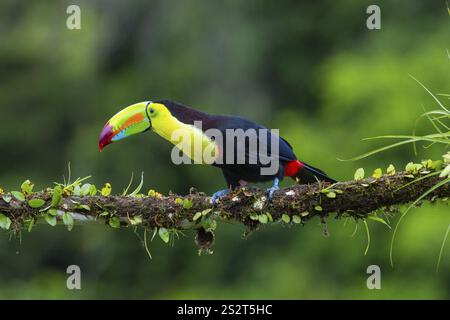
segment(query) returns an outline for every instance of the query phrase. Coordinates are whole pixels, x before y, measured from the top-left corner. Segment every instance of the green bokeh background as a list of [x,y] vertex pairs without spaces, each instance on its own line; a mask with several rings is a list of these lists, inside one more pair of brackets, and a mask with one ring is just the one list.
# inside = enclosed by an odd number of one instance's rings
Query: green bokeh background
[[[73,174],[78,176],[93,175],[92,182],[98,185],[110,181],[115,192],[120,192],[127,184],[131,173],[145,172],[145,189],[186,194],[192,185],[209,194],[224,186],[220,171],[209,167],[173,165],[170,160],[170,145],[151,133],[133,137],[98,152],[97,136],[108,118],[123,107],[138,101],[166,98],[179,101],[211,113],[239,114],[276,129],[292,144],[300,158],[327,171],[333,177],[343,180],[351,179],[356,168],[364,167],[369,173],[377,167],[385,168],[391,163],[401,169],[408,161],[441,157],[443,148],[420,149],[417,157],[409,145],[356,162],[341,162],[336,158],[348,158],[370,150],[387,142],[362,142],[362,138],[385,134],[409,134],[422,110],[437,108],[432,98],[408,75],[414,75],[435,93],[449,93],[449,15],[444,1],[376,1],[381,8],[382,30],[369,31],[366,27],[366,8],[374,1],[227,1],[222,3],[203,0],[181,1],[21,1],[3,0],[0,4],[0,187],[16,190],[24,179],[32,179],[38,189],[61,180],[70,160]],[[361,222],[354,236],[355,221],[328,219],[329,237],[323,237],[323,227],[317,218],[303,227],[269,226],[242,241],[243,227],[230,224],[219,224],[213,255],[198,256],[191,231],[170,247],[158,239],[149,244],[154,260],[149,260],[137,235],[130,229],[113,230],[98,225],[76,226],[70,233],[63,227],[37,226],[31,233],[23,232],[20,240],[0,231],[0,299],[27,298],[122,298],[250,298],[323,299],[450,298],[450,245],[445,247],[439,272],[435,270],[441,244],[450,220],[447,205],[426,205],[411,211],[400,227],[394,253],[395,269],[389,265],[389,247],[392,231],[374,221],[369,223],[372,238],[370,250],[365,257],[366,235]],[[71,291],[66,288],[66,267],[72,264],[80,265],[82,272],[82,291]],[[382,272],[382,290],[368,290],[366,268],[372,264],[380,265]],[[68,30],[66,8],[71,3],[81,7],[82,30]]]

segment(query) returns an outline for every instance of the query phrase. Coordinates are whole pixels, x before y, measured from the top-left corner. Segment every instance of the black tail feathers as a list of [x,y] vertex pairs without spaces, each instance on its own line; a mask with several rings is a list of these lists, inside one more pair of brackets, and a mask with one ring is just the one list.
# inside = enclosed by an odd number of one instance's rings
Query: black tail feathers
[[329,177],[326,173],[319,169],[311,166],[305,163],[303,163],[304,167],[300,170],[294,178],[298,178],[302,184],[313,183],[314,183],[318,181],[324,181],[332,183],[336,183],[337,181]]

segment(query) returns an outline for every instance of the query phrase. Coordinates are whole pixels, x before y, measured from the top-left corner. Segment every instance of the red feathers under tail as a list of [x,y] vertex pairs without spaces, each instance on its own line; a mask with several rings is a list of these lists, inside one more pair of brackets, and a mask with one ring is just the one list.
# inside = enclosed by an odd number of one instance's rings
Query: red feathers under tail
[[297,160],[293,161],[289,162],[285,165],[284,171],[286,176],[290,176],[294,179],[299,178],[301,184],[310,183],[314,183],[318,181],[324,181],[332,183],[336,183],[337,181],[329,177],[326,173],[319,169]]

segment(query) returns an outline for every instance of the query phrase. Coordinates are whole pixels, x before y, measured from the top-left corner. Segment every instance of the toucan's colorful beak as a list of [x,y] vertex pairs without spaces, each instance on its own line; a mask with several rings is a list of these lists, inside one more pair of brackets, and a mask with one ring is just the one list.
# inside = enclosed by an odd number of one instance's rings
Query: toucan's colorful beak
[[99,148],[101,152],[104,147],[114,142],[138,133],[145,132],[151,128],[151,121],[147,114],[147,108],[150,102],[140,102],[124,109],[112,117],[106,124],[100,134],[99,139]]

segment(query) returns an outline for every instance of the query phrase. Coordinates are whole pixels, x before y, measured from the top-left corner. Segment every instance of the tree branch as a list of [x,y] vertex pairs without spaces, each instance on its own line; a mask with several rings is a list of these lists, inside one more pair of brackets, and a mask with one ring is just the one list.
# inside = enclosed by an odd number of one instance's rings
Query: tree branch
[[[286,222],[292,221],[304,223],[316,216],[323,218],[334,212],[337,217],[344,216],[358,218],[363,218],[375,210],[406,203],[413,201],[442,180],[436,175],[424,178],[418,182],[413,182],[416,177],[406,173],[398,173],[391,176],[385,175],[378,179],[370,178],[359,181],[340,182],[332,186],[325,184],[297,185],[277,191],[271,202],[267,201],[266,193],[258,189],[238,189],[215,205],[211,204],[209,197],[202,193],[194,192],[186,196],[171,195],[167,196],[81,196],[65,195],[56,209],[60,219],[63,213],[69,213],[77,221],[95,221],[107,223],[114,219],[122,225],[141,225],[146,228],[156,228],[175,229],[198,228],[207,220],[209,224],[213,220],[241,222],[252,230],[261,224],[282,219]],[[36,221],[47,213],[52,201],[52,191],[48,190],[30,194],[23,202],[7,194],[0,198],[0,213],[11,219],[11,230],[19,230],[30,219]],[[450,184],[447,183],[428,195],[426,199],[450,198]],[[39,208],[31,208],[28,201],[32,199],[42,199],[46,203]],[[42,208],[47,208],[47,212]]]

